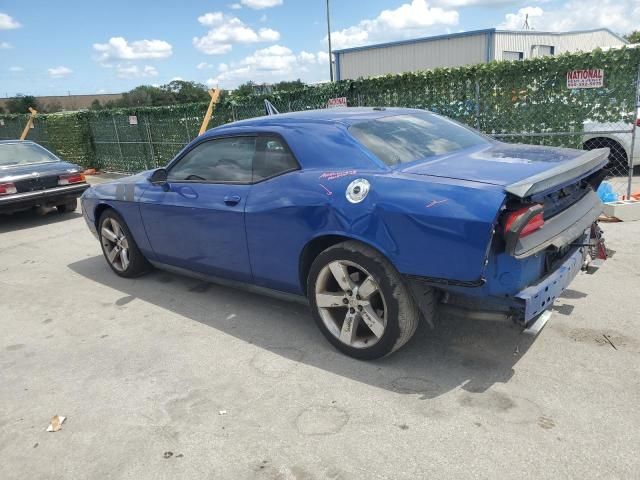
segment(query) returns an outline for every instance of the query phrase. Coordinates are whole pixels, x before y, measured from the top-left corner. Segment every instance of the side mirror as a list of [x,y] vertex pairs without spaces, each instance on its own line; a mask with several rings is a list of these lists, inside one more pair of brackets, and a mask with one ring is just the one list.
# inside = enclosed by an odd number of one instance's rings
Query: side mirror
[[149,182],[154,185],[161,186],[167,184],[168,178],[167,170],[164,168],[160,168],[155,170],[149,178]]

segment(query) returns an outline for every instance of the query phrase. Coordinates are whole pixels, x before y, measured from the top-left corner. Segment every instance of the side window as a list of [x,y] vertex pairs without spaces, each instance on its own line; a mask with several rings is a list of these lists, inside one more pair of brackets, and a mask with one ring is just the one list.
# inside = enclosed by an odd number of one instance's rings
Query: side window
[[523,60],[523,52],[515,51],[503,51],[502,58],[503,60],[508,61],[516,61]]
[[252,176],[252,163],[256,150],[256,137],[228,137],[204,142],[198,145],[184,155],[180,161],[169,170],[168,175],[169,181],[199,181],[245,183],[251,182]]
[[257,138],[256,154],[253,165],[253,181],[256,182],[279,174],[298,169],[298,164],[286,145],[279,137],[262,136]]

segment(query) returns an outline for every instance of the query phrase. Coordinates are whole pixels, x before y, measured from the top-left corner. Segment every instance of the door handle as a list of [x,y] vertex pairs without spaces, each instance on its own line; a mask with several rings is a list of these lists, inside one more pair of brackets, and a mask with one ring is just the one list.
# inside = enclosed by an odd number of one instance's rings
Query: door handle
[[241,198],[240,196],[236,195],[229,195],[224,197],[224,203],[231,206],[236,205],[240,202]]
[[180,195],[188,199],[197,199],[198,195],[196,191],[190,187],[188,186],[185,186],[181,187],[177,190]]

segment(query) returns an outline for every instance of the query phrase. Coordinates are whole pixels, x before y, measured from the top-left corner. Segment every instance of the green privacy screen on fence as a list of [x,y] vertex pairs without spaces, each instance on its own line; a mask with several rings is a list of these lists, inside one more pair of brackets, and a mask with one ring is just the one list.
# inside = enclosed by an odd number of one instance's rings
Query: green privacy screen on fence
[[[640,60],[640,47],[613,50],[539,58],[517,62],[500,62],[450,69],[443,69],[324,84],[286,93],[253,97],[238,104],[231,95],[216,107],[210,128],[236,120],[264,115],[263,100],[268,99],[281,113],[326,107],[329,98],[346,97],[350,106],[394,106],[423,108],[445,115],[507,141],[582,147],[585,122],[614,131],[630,131],[636,116],[636,90]],[[203,103],[163,107],[149,107],[39,115],[27,138],[39,142],[67,160],[109,171],[134,172],[166,164],[185,144],[196,136],[207,106]],[[604,76],[602,86],[595,88],[567,88],[567,73],[584,69],[601,69]],[[27,115],[0,115],[0,139],[18,138],[26,121]]]

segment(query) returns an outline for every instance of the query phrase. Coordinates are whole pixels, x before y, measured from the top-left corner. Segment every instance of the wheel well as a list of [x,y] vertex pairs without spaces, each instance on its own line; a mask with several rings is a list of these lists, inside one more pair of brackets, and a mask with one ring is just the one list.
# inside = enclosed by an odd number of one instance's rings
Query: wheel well
[[301,254],[299,264],[299,280],[304,293],[306,296],[307,284],[307,278],[312,264],[316,257],[323,251],[332,246],[345,241],[349,241],[354,239],[345,236],[337,235],[325,235],[313,239],[305,246]]
[[627,162],[627,155],[625,150],[619,142],[613,139],[605,137],[595,137],[597,138],[592,138],[584,142],[583,147],[584,150],[590,150],[598,148],[609,147],[611,150],[611,155],[616,157],[620,160]]
[[95,208],[94,215],[94,220],[97,230],[99,227],[99,220],[105,210],[112,209],[111,205],[105,204],[100,204]]

